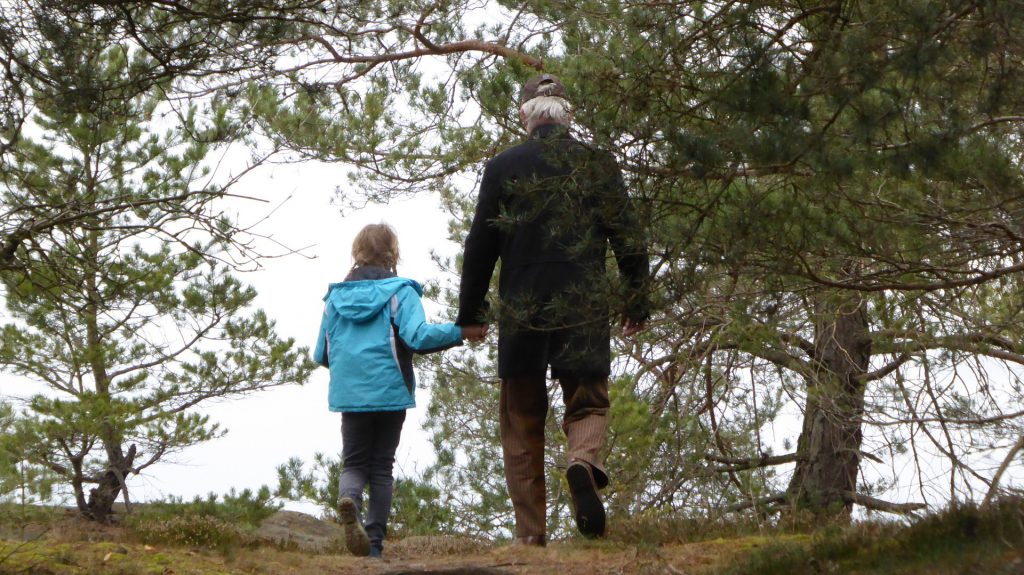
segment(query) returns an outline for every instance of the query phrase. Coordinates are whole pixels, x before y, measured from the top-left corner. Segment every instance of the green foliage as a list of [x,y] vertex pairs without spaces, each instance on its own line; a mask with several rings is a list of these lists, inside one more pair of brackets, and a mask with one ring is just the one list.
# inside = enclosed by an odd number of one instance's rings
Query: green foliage
[[278,476],[278,485],[274,493],[277,497],[291,501],[311,501],[321,506],[327,518],[336,520],[338,516],[339,486],[338,480],[341,470],[341,457],[335,458],[316,452],[310,471],[305,471],[305,464],[300,458],[294,457],[276,468]]
[[10,405],[5,402],[0,402],[0,497],[7,497],[11,493],[16,490],[20,482],[20,475],[18,469],[19,458],[17,452],[17,446],[11,444],[14,413]]
[[425,536],[460,533],[460,520],[451,504],[451,490],[439,487],[437,483],[431,481],[430,474],[420,478],[397,478],[394,487],[394,498],[392,504],[392,519],[389,525],[389,531],[399,538],[414,536]]
[[[439,485],[458,486],[458,489],[445,489],[444,496],[458,521],[455,532],[475,537],[499,538],[508,536],[513,525],[512,511],[505,486],[497,422],[498,387],[480,373],[490,373],[494,357],[480,358],[473,353],[449,351],[446,357],[428,356],[424,358],[433,376],[430,402],[428,406],[425,428],[430,435],[437,459],[426,475]],[[552,461],[546,456],[547,464]]]
[[23,513],[30,513],[30,507],[41,502],[50,500],[53,496],[53,487],[58,477],[48,469],[32,463],[26,455],[31,437],[24,433],[13,407],[0,399],[0,504],[7,510],[19,510]]
[[201,516],[210,517],[235,526],[241,529],[253,530],[259,527],[263,520],[280,510],[282,504],[276,501],[269,487],[264,486],[254,493],[249,489],[243,489],[240,493],[232,488],[227,494],[219,495],[211,493],[204,498],[197,496],[191,501],[185,501],[179,498],[171,498],[167,500],[149,502],[135,510],[129,517],[129,522],[135,524],[166,520],[180,516]]

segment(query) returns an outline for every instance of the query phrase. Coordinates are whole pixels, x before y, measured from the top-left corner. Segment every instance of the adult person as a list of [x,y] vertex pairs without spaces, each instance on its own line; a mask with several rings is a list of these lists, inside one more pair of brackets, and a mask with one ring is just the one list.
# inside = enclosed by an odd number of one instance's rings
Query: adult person
[[[489,311],[486,297],[496,262],[500,259],[498,326],[498,368],[500,380],[500,431],[507,485],[515,513],[517,544],[546,545],[544,450],[544,427],[548,406],[546,376],[548,368],[560,385],[565,405],[563,428],[568,440],[566,476],[572,498],[577,527],[584,536],[599,537],[605,532],[605,509],[598,491],[609,484],[603,460],[609,402],[611,300],[621,302],[623,335],[630,337],[642,329],[649,314],[645,289],[650,271],[644,239],[620,171],[612,155],[576,140],[568,133],[573,113],[562,82],[550,73],[529,79],[520,94],[520,117],[529,139],[500,153],[485,165],[475,213],[465,244],[457,326],[486,326]],[[606,273],[607,245],[611,244],[626,293],[614,291]]]

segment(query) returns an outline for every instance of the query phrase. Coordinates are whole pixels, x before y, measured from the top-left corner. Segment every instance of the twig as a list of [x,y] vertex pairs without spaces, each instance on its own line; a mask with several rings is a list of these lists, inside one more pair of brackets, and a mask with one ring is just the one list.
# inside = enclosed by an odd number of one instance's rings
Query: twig
[[1024,434],[1022,434],[1018,441],[1009,451],[993,477],[991,484],[982,504],[982,508],[989,507],[994,497],[998,491],[998,486],[1003,475],[1019,452],[1024,450]]

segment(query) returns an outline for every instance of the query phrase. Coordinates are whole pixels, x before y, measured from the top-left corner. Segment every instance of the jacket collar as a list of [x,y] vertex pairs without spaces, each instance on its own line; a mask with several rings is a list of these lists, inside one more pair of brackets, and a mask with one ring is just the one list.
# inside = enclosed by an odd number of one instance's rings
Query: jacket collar
[[558,124],[544,124],[534,128],[534,130],[529,134],[529,139],[546,139],[552,137],[560,137],[568,135],[568,127]]
[[377,280],[395,277],[395,273],[386,269],[374,266],[360,266],[352,269],[346,277],[344,281]]

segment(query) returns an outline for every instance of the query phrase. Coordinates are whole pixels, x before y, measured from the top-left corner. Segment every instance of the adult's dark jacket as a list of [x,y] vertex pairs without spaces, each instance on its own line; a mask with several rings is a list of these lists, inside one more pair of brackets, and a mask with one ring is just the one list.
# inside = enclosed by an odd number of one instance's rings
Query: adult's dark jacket
[[[621,172],[612,155],[577,141],[562,126],[549,125],[537,127],[527,141],[501,152],[485,165],[475,215],[465,243],[457,325],[487,324],[487,293],[496,262],[500,259],[498,322],[499,377],[545,374],[549,364],[554,378],[566,373],[601,376],[610,373],[610,304],[633,320],[645,320],[649,314],[645,288],[650,270],[643,232],[628,196]],[[606,269],[608,245],[615,255],[623,289],[616,288]]]

